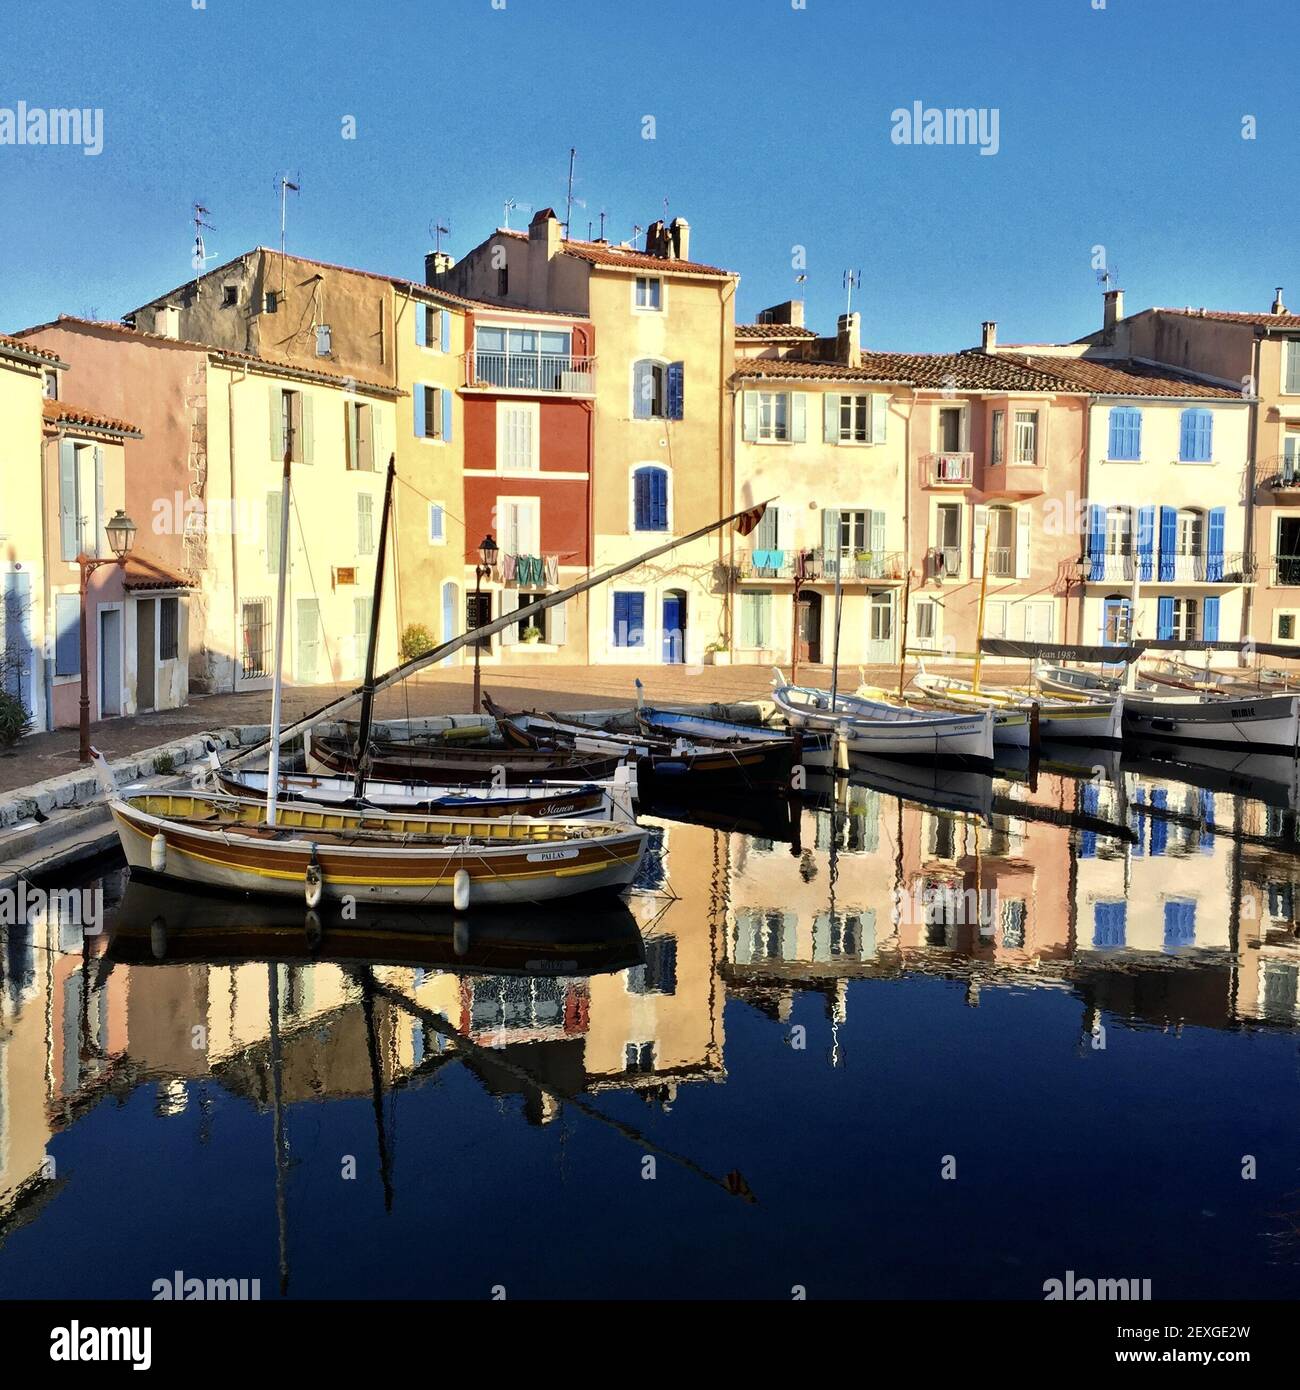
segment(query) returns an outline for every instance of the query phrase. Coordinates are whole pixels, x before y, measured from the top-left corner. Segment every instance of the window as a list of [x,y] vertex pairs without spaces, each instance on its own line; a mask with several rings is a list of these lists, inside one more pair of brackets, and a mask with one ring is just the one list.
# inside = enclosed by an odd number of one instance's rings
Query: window
[[1118,557],[1132,555],[1132,516],[1129,507],[1117,506],[1108,509],[1106,515],[1106,555]]
[[990,528],[988,558],[990,575],[1003,578],[1014,577],[1016,571],[1015,558],[1016,517],[1011,507],[995,506],[989,509],[988,524]]
[[179,635],[179,599],[175,597],[164,597],[159,600],[159,660],[174,660],[178,657]]
[[658,277],[638,276],[635,281],[634,302],[637,309],[646,311],[657,312],[662,309],[662,281]]
[[332,353],[332,333],[329,324],[319,324],[316,328],[316,356],[321,357],[329,357]]
[[1140,409],[1133,407],[1112,407],[1109,416],[1108,459],[1118,461],[1138,461],[1141,457],[1141,430],[1142,418]]
[[[492,621],[492,611],[493,597],[491,592],[476,594],[470,591],[466,596],[466,632],[471,631]],[[487,649],[491,648],[491,636],[486,636],[472,641],[468,645]]]
[[991,462],[993,466],[1000,466],[1004,461],[1005,420],[1006,416],[1005,410],[997,409],[992,412],[991,437]]
[[45,399],[58,400],[58,370],[48,369],[42,373],[42,394]]
[[1026,641],[1032,642],[1051,643],[1054,639],[1054,628],[1055,606],[1051,601],[1028,601],[1024,606],[1024,633]]
[[1284,353],[1284,374],[1283,391],[1288,394],[1300,394],[1300,340],[1293,339],[1286,342]]
[[645,644],[644,624],[645,604],[645,594],[635,591],[615,591],[613,595],[613,645],[617,648],[642,648]]
[[915,609],[915,637],[918,645],[933,646],[937,643],[938,623],[938,605],[931,600],[918,600]]
[[1197,640],[1197,632],[1198,600],[1189,598],[1176,598],[1172,600],[1173,628],[1169,635],[1176,639],[1191,641]]
[[1015,431],[1013,461],[1017,464],[1035,464],[1038,460],[1038,410],[1015,411],[1014,422]]
[[310,398],[305,398],[301,391],[284,389],[271,386],[271,456],[278,461],[282,460],[287,452],[290,461],[296,463],[310,463],[312,447],[312,411]]
[[358,556],[371,556],[375,551],[374,514],[374,499],[370,493],[359,493],[356,498],[357,540],[356,552]]
[[1164,904],[1164,950],[1172,950],[1195,945],[1196,901],[1191,899],[1168,899]]
[[1120,595],[1110,595],[1104,602],[1103,641],[1105,645],[1125,645],[1130,640],[1129,601]]
[[[797,392],[744,391],[742,405],[742,436],[747,442],[804,442],[806,438],[806,394]],[[836,437],[827,426],[828,442],[834,442]],[[835,397],[827,396],[826,401],[834,401]]]
[[758,430],[758,437],[765,440],[784,441],[790,439],[789,424],[789,396],[784,393],[760,392],[758,396],[759,419]]
[[264,311],[269,314],[273,314],[277,312],[279,307],[278,294],[275,290],[265,292],[264,299]]
[[441,387],[417,382],[413,389],[414,413],[414,434],[419,438],[437,442],[451,443],[453,435],[453,407],[454,393]]
[[270,600],[265,598],[244,601],[241,607],[242,676],[246,679],[260,678],[270,675],[270,664],[272,629],[270,618]]
[[76,676],[80,674],[80,598],[78,594],[56,594],[55,599],[55,619],[56,631],[55,654],[55,676]]
[[740,595],[740,647],[745,648],[770,648],[772,644],[772,593],[764,591],[743,591]]
[[1126,943],[1126,920],[1127,902],[1098,902],[1094,904],[1094,919],[1093,946],[1099,948],[1123,948]]
[[868,443],[871,438],[871,399],[869,395],[841,395],[839,399],[839,412],[838,435],[840,443]]
[[572,333],[560,330],[541,330],[482,325],[475,329],[474,377],[477,384],[515,390],[558,391],[564,386],[564,378],[572,369]]
[[1176,553],[1180,556],[1195,557],[1203,554],[1204,536],[1204,513],[1193,509],[1184,509],[1177,512]]
[[238,303],[238,285],[225,285],[223,289],[222,307],[235,307]]
[[636,1043],[628,1042],[625,1048],[625,1073],[653,1073],[655,1069],[655,1044],[651,1042]]
[[1182,411],[1180,423],[1180,448],[1179,459],[1183,462],[1210,462],[1212,458],[1212,433],[1213,419],[1211,411],[1205,408],[1190,408]]
[[[549,613],[545,611],[541,613],[530,615],[520,620],[515,628],[515,634],[518,641],[523,641],[526,629],[536,626],[542,633],[542,641],[548,640],[546,630]],[[545,593],[518,591],[515,607],[522,608],[546,597]]]
[[538,471],[540,465],[539,450],[539,406],[535,403],[518,404],[499,400],[496,409],[497,431],[497,458],[499,471],[514,473]]
[[429,305],[416,305],[414,315],[417,347],[446,352],[450,352],[450,311]]
[[[536,499],[516,499],[497,497],[498,538],[503,554],[517,556],[540,557],[540,533],[539,504]],[[521,583],[526,581],[526,575],[520,573],[517,577]]]
[[1284,614],[1277,617],[1277,640],[1295,640],[1296,620],[1294,614]]
[[646,359],[635,362],[633,366],[633,417],[639,419],[683,419],[684,385],[684,363],[665,364]]
[[431,502],[428,509],[429,517],[428,539],[430,544],[441,545],[446,543],[445,524],[445,509],[443,503]]
[[936,544],[941,572],[949,577],[955,577],[960,571],[961,526],[962,506],[956,503],[943,503],[936,508]]
[[347,434],[346,445],[346,465],[349,470],[375,471],[375,453],[373,431],[374,425],[372,407],[354,402],[345,402],[345,414]]
[[59,486],[60,554],[62,561],[74,562],[80,554],[84,521],[81,512],[81,481],[82,471],[78,446],[66,439],[59,442]]
[[504,298],[508,297],[509,291],[509,282],[508,265],[504,264],[498,269],[497,284],[497,294],[499,298]]
[[667,532],[669,528],[669,476],[666,469],[656,466],[641,466],[633,471],[633,530],[640,532]]
[[939,452],[948,453],[961,451],[962,435],[963,411],[961,407],[940,407],[938,414],[939,438]]

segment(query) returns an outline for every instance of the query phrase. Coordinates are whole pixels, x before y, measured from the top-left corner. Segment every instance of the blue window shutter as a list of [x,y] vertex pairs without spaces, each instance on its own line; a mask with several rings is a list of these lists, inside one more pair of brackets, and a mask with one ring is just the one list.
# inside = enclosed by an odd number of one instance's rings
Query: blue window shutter
[[66,561],[76,560],[79,550],[79,523],[78,480],[75,444],[65,439],[60,441],[59,452],[59,499],[61,558]]
[[425,392],[427,388],[421,384],[417,383],[413,390],[414,433],[417,438],[425,438]]
[[1174,601],[1172,596],[1165,595],[1158,598],[1157,607],[1157,639],[1170,639],[1173,635]]
[[1208,520],[1208,532],[1206,577],[1208,582],[1218,582],[1222,580],[1224,571],[1224,541],[1226,509],[1222,507],[1210,509]]
[[651,513],[650,500],[650,481],[651,469],[640,469],[634,475],[634,524],[637,531],[651,530],[650,517]]
[[[1084,814],[1096,817],[1099,810],[1099,789],[1095,784],[1087,783],[1082,788],[1082,810]],[[1085,830],[1081,833],[1080,848],[1080,856],[1086,858],[1095,857],[1097,837],[1095,831]]]
[[641,593],[632,593],[630,596],[631,646],[644,646],[645,595]]
[[1105,533],[1105,510],[1101,505],[1093,504],[1090,508],[1088,539],[1088,552],[1090,563],[1089,579],[1094,582],[1104,579]]
[[1196,441],[1195,411],[1191,409],[1186,409],[1181,413],[1180,422],[1180,460],[1186,461],[1195,460]]
[[426,347],[426,333],[427,311],[424,305],[415,303],[414,308],[416,345],[420,347]]
[[1164,904],[1164,949],[1169,950],[1195,944],[1195,902],[1187,900],[1170,900]]
[[650,471],[651,529],[661,531],[668,531],[668,476],[664,469],[655,469]]
[[1152,579],[1155,521],[1155,506],[1139,507],[1138,516],[1137,541],[1137,553],[1140,579],[1148,580]]
[[1121,451],[1123,443],[1123,410],[1119,407],[1112,407],[1109,413],[1109,425],[1108,458],[1117,459],[1123,457]]
[[[1152,856],[1162,855],[1166,852],[1168,840],[1168,821],[1162,817],[1152,816],[1150,839],[1150,852]],[[1153,809],[1162,811],[1167,809],[1168,798],[1166,789],[1161,788],[1152,790],[1151,803]]]
[[684,412],[684,362],[676,362],[669,365],[667,371],[667,393],[668,419],[682,420]]
[[1126,903],[1094,903],[1094,921],[1093,946],[1101,948],[1123,948],[1126,944]]
[[442,441],[451,444],[453,436],[453,392],[445,387],[441,392],[442,416]]
[[1180,420],[1180,457],[1181,461],[1208,462],[1212,457],[1212,412],[1205,408],[1190,408],[1183,411]]
[[627,646],[628,601],[630,596],[623,592],[615,592],[614,597],[613,617],[614,629],[614,645],[618,647]]
[[1177,509],[1163,505],[1160,509],[1160,540],[1159,579],[1163,582],[1173,581],[1175,575],[1175,567],[1177,536]]
[[440,348],[443,353],[448,353],[451,349],[451,318],[449,310],[443,309],[440,313]]
[[1204,599],[1202,625],[1202,638],[1206,641],[1219,641],[1219,616],[1220,598],[1216,596],[1211,596]]
[[55,673],[61,676],[80,675],[80,595],[58,594],[55,598],[56,639],[55,650]]
[[1134,461],[1141,458],[1141,412],[1136,407],[1112,407],[1109,416],[1109,458]]

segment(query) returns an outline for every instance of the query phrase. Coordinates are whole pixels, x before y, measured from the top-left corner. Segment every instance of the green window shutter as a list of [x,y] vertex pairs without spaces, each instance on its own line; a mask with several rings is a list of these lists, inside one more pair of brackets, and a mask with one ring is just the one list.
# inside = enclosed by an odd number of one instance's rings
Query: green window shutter
[[273,384],[269,388],[269,446],[272,459],[282,462],[285,448],[281,399],[282,395],[281,388]]
[[824,433],[824,442],[831,443],[839,443],[839,428],[840,398],[838,394],[826,394],[823,401]]
[[740,597],[740,645],[747,648],[756,646],[755,633],[755,595],[750,593],[742,593]]
[[806,409],[807,397],[805,392],[793,392],[790,399],[791,415],[791,442],[806,442]]
[[890,397],[887,393],[873,393],[871,399],[871,421],[870,438],[873,445],[886,442],[888,406]]
[[267,492],[267,510],[266,517],[267,539],[266,548],[268,573],[279,574],[279,552],[281,525],[281,510],[282,496],[279,491]]
[[869,521],[870,549],[878,557],[882,555],[885,549],[886,537],[886,512],[873,509],[869,514]]
[[828,560],[838,553],[839,543],[839,516],[836,509],[827,508],[822,511],[822,545],[824,553],[824,558]]
[[301,462],[309,464],[314,463],[314,438],[313,397],[304,391],[301,398]]
[[758,431],[758,393],[754,391],[744,391],[743,396],[743,424],[742,435],[744,440],[751,441],[756,440]]

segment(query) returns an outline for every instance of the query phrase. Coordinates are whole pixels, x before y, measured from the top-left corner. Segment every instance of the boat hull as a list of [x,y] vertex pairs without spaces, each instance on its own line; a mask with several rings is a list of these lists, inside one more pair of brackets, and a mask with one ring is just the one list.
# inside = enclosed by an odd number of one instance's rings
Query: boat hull
[[637,872],[648,836],[640,829],[535,820],[516,822],[469,819],[460,823],[304,806],[282,808],[279,826],[270,830],[256,806],[193,796],[155,794],[109,802],[127,864],[161,877],[191,885],[305,900],[309,869],[318,871],[323,900],[453,909],[459,872],[467,873],[470,907],[516,905],[629,887]]
[[[782,740],[785,736],[781,731],[674,711],[645,708],[638,712],[638,723],[647,734],[660,737],[696,739],[726,743],[766,743]],[[805,767],[830,767],[833,760],[833,735],[804,730],[800,735],[799,759]]]
[[[542,751],[504,747],[485,749],[431,749],[387,743],[373,746],[368,772],[374,779],[400,782],[414,779],[470,787],[504,784],[517,785],[545,779],[562,779],[566,781],[599,781],[613,776],[626,755],[596,753],[583,755],[561,750]],[[347,777],[356,770],[351,750],[342,740],[318,737],[312,739],[306,757],[309,771]]]
[[1256,699],[1196,700],[1177,701],[1151,699],[1130,695],[1124,700],[1124,734],[1126,739],[1154,739],[1229,748],[1237,747],[1295,755],[1300,737],[1300,696],[1268,696]]

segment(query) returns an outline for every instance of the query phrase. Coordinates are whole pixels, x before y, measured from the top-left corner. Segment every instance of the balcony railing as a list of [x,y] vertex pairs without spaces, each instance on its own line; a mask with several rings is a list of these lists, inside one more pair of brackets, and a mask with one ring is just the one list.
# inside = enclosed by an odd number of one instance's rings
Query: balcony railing
[[1300,586],[1300,555],[1277,555],[1275,559],[1273,570],[1273,581],[1274,585],[1291,587]]
[[1294,455],[1276,455],[1260,461],[1259,468],[1259,486],[1275,491],[1300,491],[1300,456]]
[[938,487],[969,487],[973,481],[973,452],[938,452],[922,455],[923,485]]
[[839,568],[842,582],[881,580],[901,580],[906,569],[902,552],[859,552],[855,554],[832,554],[828,559],[823,550],[819,548],[813,550],[755,551],[739,554],[735,577],[741,580],[792,580],[798,576],[809,582],[833,581]]
[[991,548],[988,552],[988,564],[990,577],[999,578],[1014,578],[1016,573],[1015,554],[1012,548]]
[[932,575],[942,578],[956,578],[960,577],[962,552],[960,547],[935,547],[930,554],[930,570]]
[[[1239,551],[1212,557],[1206,554],[1151,555],[1142,557],[1140,582],[1157,584],[1218,583],[1230,584],[1247,582],[1253,575],[1254,563],[1251,557]],[[1134,558],[1131,554],[1107,555],[1093,558],[1085,554],[1077,564],[1080,578],[1089,582],[1131,582],[1133,578]]]
[[899,552],[833,552],[828,556],[821,550],[813,552],[821,568],[822,577],[831,580],[835,578],[838,570],[840,581],[894,579],[902,579],[905,571],[904,556]]
[[510,390],[528,392],[579,395],[595,395],[595,357],[564,354],[514,353],[507,351],[475,350],[465,354],[465,384],[467,388]]

